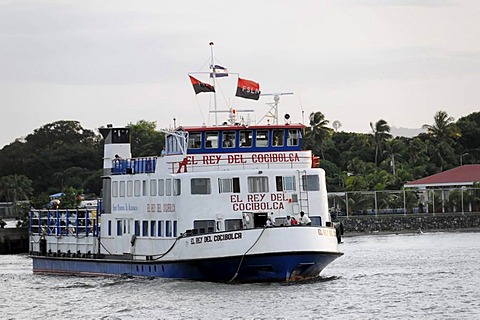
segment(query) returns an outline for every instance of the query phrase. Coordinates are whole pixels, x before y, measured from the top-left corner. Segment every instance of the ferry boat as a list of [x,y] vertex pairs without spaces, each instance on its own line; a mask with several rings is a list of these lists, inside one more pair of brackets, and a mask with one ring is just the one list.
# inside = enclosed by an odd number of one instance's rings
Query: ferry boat
[[[338,248],[339,236],[329,214],[324,170],[317,167],[312,151],[301,149],[304,125],[288,123],[280,124],[249,125],[236,122],[234,110],[230,110],[230,121],[221,125],[190,127],[178,127],[166,134],[166,151],[160,155],[133,158],[131,154],[129,129],[110,125],[99,129],[104,139],[103,198],[98,209],[66,210],[32,210],[30,215],[30,255],[33,260],[33,273],[85,275],[119,275],[172,278],[224,282],[294,281],[315,278],[331,262],[342,255]],[[303,225],[291,225],[291,217],[311,223]]]

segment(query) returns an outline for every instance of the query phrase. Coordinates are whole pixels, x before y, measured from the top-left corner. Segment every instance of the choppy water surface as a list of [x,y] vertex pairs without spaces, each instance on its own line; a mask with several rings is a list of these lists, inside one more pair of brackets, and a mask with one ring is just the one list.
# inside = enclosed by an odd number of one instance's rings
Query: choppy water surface
[[252,319],[480,319],[480,233],[434,233],[411,235],[365,236],[345,238],[341,248],[346,254],[324,270],[321,280],[298,284],[254,284],[234,285],[160,279],[66,277],[35,275],[31,274],[31,260],[25,255],[0,256],[0,319],[7,319]]

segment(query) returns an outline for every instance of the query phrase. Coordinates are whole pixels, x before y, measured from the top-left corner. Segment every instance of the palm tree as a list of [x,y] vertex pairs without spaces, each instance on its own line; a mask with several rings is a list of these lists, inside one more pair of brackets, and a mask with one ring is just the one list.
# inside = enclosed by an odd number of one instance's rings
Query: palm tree
[[428,134],[432,137],[432,142],[434,142],[434,146],[431,150],[431,156],[442,172],[450,161],[455,158],[454,142],[452,138],[458,135],[458,131],[455,125],[453,117],[449,117],[445,111],[438,111],[434,117],[434,124],[430,125],[426,124],[421,127],[427,130]]
[[449,116],[445,111],[438,111],[434,117],[434,125],[424,124],[422,128],[426,129],[429,134],[434,137],[440,141],[444,141],[451,137],[455,134],[454,122],[454,118]]
[[381,119],[375,123],[375,125],[371,122],[370,121],[370,126],[372,130],[374,137],[376,146],[375,153],[375,164],[378,165],[378,154],[383,151],[383,147],[387,139],[391,138],[392,136],[390,133],[390,127],[385,120]]
[[311,130],[310,135],[313,146],[318,146],[321,153],[322,159],[325,159],[324,152],[324,144],[326,139],[331,133],[332,129],[327,127],[329,120],[326,120],[324,114],[318,111],[319,112],[312,112],[310,115],[310,122]]

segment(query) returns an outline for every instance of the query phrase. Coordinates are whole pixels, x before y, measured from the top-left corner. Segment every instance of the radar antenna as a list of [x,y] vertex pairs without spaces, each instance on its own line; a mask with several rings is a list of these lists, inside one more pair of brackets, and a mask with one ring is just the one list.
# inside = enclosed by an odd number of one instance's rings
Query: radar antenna
[[279,119],[278,112],[278,105],[280,100],[280,96],[283,95],[292,95],[294,94],[290,92],[288,93],[275,93],[259,94],[262,96],[273,96],[273,98],[274,102],[266,103],[270,107],[269,111],[257,122],[260,123],[263,119],[267,118],[271,118],[273,119],[272,124],[278,124],[278,117]]
[[338,132],[338,129],[342,127],[342,125],[340,121],[336,120],[332,123],[333,129],[334,127],[335,132]]

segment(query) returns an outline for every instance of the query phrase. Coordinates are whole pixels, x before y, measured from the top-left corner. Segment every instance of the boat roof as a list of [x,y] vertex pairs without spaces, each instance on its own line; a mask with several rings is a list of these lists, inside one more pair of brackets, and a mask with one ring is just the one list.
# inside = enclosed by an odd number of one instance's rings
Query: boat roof
[[267,125],[269,124],[261,125],[231,125],[209,126],[182,126],[177,128],[176,130],[183,130],[188,132],[201,131],[218,131],[239,130],[243,130],[250,129],[248,130],[263,129],[302,129],[306,127],[305,125],[298,123],[294,124],[285,124]]

